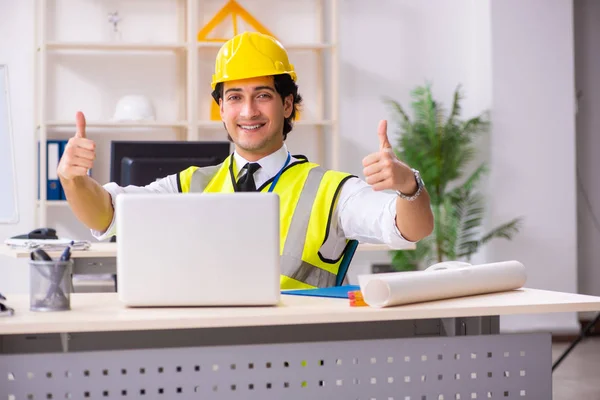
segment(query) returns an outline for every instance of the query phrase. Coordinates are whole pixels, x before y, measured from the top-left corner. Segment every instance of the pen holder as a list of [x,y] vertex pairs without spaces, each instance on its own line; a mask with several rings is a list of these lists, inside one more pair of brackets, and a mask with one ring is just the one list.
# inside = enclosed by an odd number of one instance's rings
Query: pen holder
[[70,260],[65,261],[57,260],[48,261],[32,260],[29,261],[30,269],[30,311],[59,311],[70,310],[71,276],[74,261]]

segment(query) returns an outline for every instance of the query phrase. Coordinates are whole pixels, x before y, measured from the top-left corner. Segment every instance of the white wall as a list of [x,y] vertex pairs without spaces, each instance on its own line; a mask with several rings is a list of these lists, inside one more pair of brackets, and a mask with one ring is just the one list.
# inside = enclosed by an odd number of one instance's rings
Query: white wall
[[580,94],[577,118],[577,163],[579,175],[578,196],[578,226],[579,288],[581,293],[600,296],[600,233],[594,222],[594,218],[600,218],[600,181],[597,173],[600,169],[600,160],[598,156],[600,148],[600,114],[598,110],[600,106],[600,79],[597,74],[600,69],[600,26],[597,22],[600,17],[600,2],[591,0],[578,0],[574,1],[576,87]]
[[[490,200],[490,222],[496,224],[518,215],[526,216],[525,225],[517,240],[510,242],[498,241],[489,246],[486,253],[488,260],[517,259],[528,268],[528,287],[569,292],[577,292],[577,243],[575,177],[574,62],[572,14],[572,0],[532,0],[525,2],[517,0],[493,0],[491,4],[492,52],[492,76],[493,130],[491,138],[491,165],[490,186],[493,190]],[[505,322],[512,328],[539,328],[561,331],[576,331],[576,318],[574,314],[558,315],[549,314],[532,317],[505,318]]]
[[[365,7],[362,0],[341,0],[340,33],[341,56],[340,107],[342,169],[362,176],[361,158],[377,149],[376,126],[379,119],[392,117],[382,100],[383,95],[392,97],[407,105],[409,91],[427,80],[432,82],[435,96],[449,106],[454,88],[461,83],[466,95],[462,114],[467,118],[493,106],[494,127],[489,149],[483,144],[482,155],[490,154],[492,173],[489,180],[490,226],[519,215],[527,217],[525,228],[514,242],[493,242],[479,258],[491,261],[512,258],[523,261],[529,270],[528,286],[555,290],[576,291],[576,246],[575,235],[573,86],[571,9],[569,0],[535,0],[525,3],[514,0],[378,0],[376,7]],[[0,227],[0,237],[33,229],[32,205],[34,201],[33,168],[33,125],[31,121],[33,56],[31,47],[16,46],[11,38],[18,29],[23,43],[32,43],[32,0],[19,2],[0,0],[0,61],[5,57],[19,72],[12,76],[13,103],[17,141],[17,163],[22,220],[18,226]],[[560,318],[541,316],[524,319],[506,319],[506,329],[525,329],[533,327],[548,327],[558,330],[575,330],[575,317],[568,315]],[[26,288],[26,273],[0,258],[0,290],[10,291]],[[357,254],[351,276],[367,271],[371,263],[388,261],[388,255],[384,252]],[[290,146],[312,146],[314,137],[297,130],[290,140]],[[74,68],[61,71],[87,83],[95,72]],[[56,105],[57,117],[68,118],[77,102]],[[309,7],[285,23],[308,24]],[[55,211],[55,221],[72,219],[69,210]],[[64,230],[86,234],[85,230],[71,222]],[[396,125],[390,120],[390,137],[395,138]],[[106,158],[108,149],[105,144],[100,150],[100,158]],[[9,290],[1,288],[7,275]],[[310,97],[314,91],[306,86],[305,95]],[[107,169],[105,160],[97,169]],[[557,181],[562,184],[557,196]],[[277,33],[286,27],[277,25]]]

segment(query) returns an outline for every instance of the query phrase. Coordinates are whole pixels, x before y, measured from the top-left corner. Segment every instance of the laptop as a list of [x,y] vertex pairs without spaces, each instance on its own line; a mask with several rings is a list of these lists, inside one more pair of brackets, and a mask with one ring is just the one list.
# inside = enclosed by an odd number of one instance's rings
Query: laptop
[[275,193],[249,193],[173,194],[120,194],[116,200],[117,246],[117,290],[120,301],[128,306],[259,306],[277,305],[280,298],[280,265],[279,198]]

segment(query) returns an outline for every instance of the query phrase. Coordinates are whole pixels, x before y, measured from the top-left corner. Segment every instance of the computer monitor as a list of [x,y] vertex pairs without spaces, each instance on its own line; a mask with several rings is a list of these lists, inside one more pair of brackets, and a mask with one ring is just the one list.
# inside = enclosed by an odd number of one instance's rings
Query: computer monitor
[[230,143],[226,141],[200,141],[196,142],[180,141],[111,141],[111,150],[110,180],[122,186],[132,185],[143,186],[163,177],[182,171],[191,166],[203,167],[218,164],[225,160],[230,153]]

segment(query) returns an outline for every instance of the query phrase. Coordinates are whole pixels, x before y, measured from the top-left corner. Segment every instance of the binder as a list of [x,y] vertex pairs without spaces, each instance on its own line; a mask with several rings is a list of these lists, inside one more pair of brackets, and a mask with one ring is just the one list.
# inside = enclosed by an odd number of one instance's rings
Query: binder
[[282,290],[281,293],[289,295],[312,296],[318,297],[341,298],[349,298],[349,292],[360,290],[360,287],[357,285],[346,285],[342,286],[337,286],[325,288],[305,289],[296,289]]
[[61,192],[61,187],[60,182],[58,178],[57,171],[60,155],[60,141],[52,140],[48,140],[47,143],[47,200],[60,200]]
[[[64,152],[68,142],[68,140],[62,140],[60,141],[59,152],[59,162]],[[66,200],[66,196],[63,188],[59,180],[60,195],[59,199],[62,200]]]
[[[60,150],[61,146],[61,140],[48,140],[46,148],[46,176],[43,182],[39,177],[39,169],[38,172],[38,200],[40,197],[40,190],[39,184],[45,184],[47,192],[46,200],[60,200],[62,187],[58,178],[57,169],[61,154]],[[39,157],[40,142],[38,142],[38,161]]]

